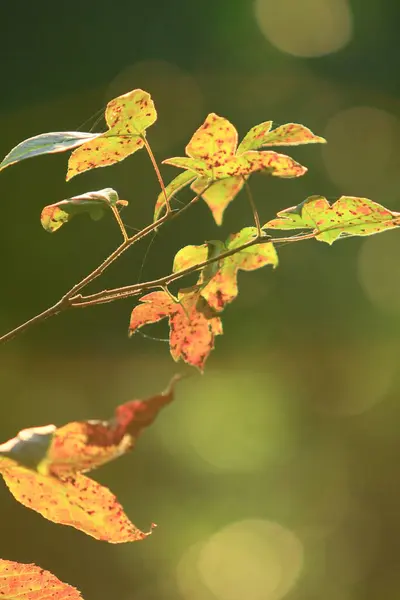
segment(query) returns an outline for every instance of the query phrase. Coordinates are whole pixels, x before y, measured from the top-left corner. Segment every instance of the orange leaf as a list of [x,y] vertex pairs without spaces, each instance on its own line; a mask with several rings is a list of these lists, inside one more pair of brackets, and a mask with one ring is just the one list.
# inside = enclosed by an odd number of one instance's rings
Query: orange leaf
[[51,573],[33,564],[23,564],[11,561],[0,559],[0,598],[7,600],[81,600],[82,597],[78,590],[71,586],[62,582],[55,576]]
[[196,287],[180,291],[176,300],[164,291],[150,293],[140,299],[143,304],[137,305],[132,311],[129,329],[130,335],[144,325],[157,322],[166,317],[169,317],[170,335],[170,352],[175,361],[182,359],[187,363],[203,371],[205,361],[214,347],[215,336],[223,333],[221,320],[215,315],[199,292]]
[[98,539],[116,543],[139,540],[147,536],[132,524],[115,497],[107,488],[84,476],[80,472],[93,469],[120,456],[130,450],[143,429],[152,423],[161,409],[173,400],[173,381],[166,391],[145,401],[135,400],[121,405],[116,409],[114,418],[106,422],[98,421],[74,422],[58,429],[53,425],[24,430],[15,438],[0,446],[0,470],[11,492],[18,501],[54,522],[72,526]]

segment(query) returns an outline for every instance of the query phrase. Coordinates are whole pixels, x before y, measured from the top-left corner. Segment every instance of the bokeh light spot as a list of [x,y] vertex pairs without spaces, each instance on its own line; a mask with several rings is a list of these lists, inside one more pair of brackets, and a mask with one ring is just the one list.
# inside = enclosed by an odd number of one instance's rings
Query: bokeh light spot
[[395,116],[384,110],[369,106],[357,106],[342,110],[334,115],[329,121],[323,134],[329,143],[322,149],[322,154],[329,177],[341,189],[345,189],[347,195],[370,196],[381,192],[391,166],[391,161],[394,150],[394,143],[399,123]]
[[173,413],[174,421],[159,431],[167,450],[182,457],[185,453],[194,467],[194,455],[202,459],[201,467],[213,470],[224,470],[234,472],[250,472],[265,468],[266,465],[283,463],[293,456],[296,440],[296,424],[292,404],[288,409],[288,391],[270,375],[264,375],[248,372],[234,373],[230,370],[217,373],[208,372],[208,377],[198,382],[195,387],[190,389],[191,402],[181,404],[180,410]]
[[285,596],[295,583],[300,573],[303,562],[303,548],[299,539],[289,530],[276,523],[263,520],[244,520],[227,526],[212,536],[201,549],[198,560],[198,570],[201,578],[206,585],[219,600],[279,600]]
[[347,0],[278,0],[256,0],[254,5],[256,20],[262,32],[269,42],[282,51],[298,57],[313,57],[326,55],[340,50],[350,41],[353,31],[353,22],[351,9]]
[[398,231],[391,231],[384,234],[371,237],[364,241],[359,253],[358,262],[358,275],[360,283],[365,293],[369,299],[376,307],[385,312],[400,315],[400,280],[399,271],[400,237]]

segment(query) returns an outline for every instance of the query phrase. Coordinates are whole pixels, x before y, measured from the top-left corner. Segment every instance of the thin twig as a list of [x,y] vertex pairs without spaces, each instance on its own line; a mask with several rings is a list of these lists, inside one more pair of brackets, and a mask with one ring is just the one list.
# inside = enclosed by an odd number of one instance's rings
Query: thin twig
[[258,237],[262,237],[262,233],[261,226],[259,216],[257,209],[251,190],[250,186],[246,178],[244,176],[243,178],[249,203],[251,207],[255,224],[257,229],[257,233]]
[[146,138],[144,134],[141,138],[147,151],[151,161],[158,180],[165,199],[166,209],[167,214],[171,212],[171,208],[162,176],[156,160],[153,153],[147,138]]
[[117,207],[116,206],[111,206],[112,210],[112,211],[121,231],[125,243],[127,241],[129,236],[128,237],[124,223],[123,223]]

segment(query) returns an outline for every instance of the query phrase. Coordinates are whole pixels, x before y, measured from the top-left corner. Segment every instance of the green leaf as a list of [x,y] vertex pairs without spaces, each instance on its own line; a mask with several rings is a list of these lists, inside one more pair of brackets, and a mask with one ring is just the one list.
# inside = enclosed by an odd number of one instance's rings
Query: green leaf
[[[212,240],[200,245],[190,245],[183,248],[175,255],[173,266],[173,273],[184,270],[211,259],[216,258],[227,249],[224,243],[218,240]],[[201,274],[201,286],[203,286],[214,277],[219,267],[219,261],[215,261],[202,269]]]
[[294,123],[289,123],[278,127],[267,134],[264,138],[261,145],[264,146],[272,146],[283,145],[288,146],[315,143],[326,143],[325,139],[319,136],[317,136],[308,128],[300,124]]
[[67,181],[78,174],[93,168],[109,166],[121,161],[144,146],[145,130],[157,120],[157,114],[150,94],[140,89],[136,89],[110,101],[106,107],[105,118],[109,130],[97,136],[95,140],[88,141],[71,154],[68,165]]
[[41,223],[44,229],[49,232],[54,232],[76,215],[82,213],[88,213],[93,220],[99,220],[103,215],[105,210],[118,205],[127,206],[127,201],[123,200],[119,200],[117,192],[111,188],[106,188],[101,190],[90,192],[63,200],[57,203],[45,206],[42,211],[41,216]]
[[271,129],[272,121],[268,121],[255,126],[251,129],[249,131],[244,138],[237,149],[237,153],[242,153],[246,151],[252,150],[256,150],[264,145],[264,141],[268,135]]
[[[184,171],[176,177],[166,186],[165,190],[168,200],[169,200],[179,191],[187,185],[196,178],[195,174],[188,171]],[[162,211],[165,206],[165,197],[164,192],[161,192],[158,197],[156,203],[154,213],[154,221],[159,219]]]
[[372,235],[400,225],[400,213],[391,211],[367,198],[341,196],[337,201],[330,205],[327,199],[321,196],[311,196],[297,206],[289,208],[279,212],[276,218],[264,224],[263,229],[291,230],[296,229],[311,229],[315,235],[316,239],[331,244],[337,239],[341,237]]
[[27,139],[20,143],[10,151],[0,164],[0,170],[26,159],[37,156],[47,154],[63,152],[72,149],[98,137],[100,134],[95,133],[73,132],[52,132],[35,136]]

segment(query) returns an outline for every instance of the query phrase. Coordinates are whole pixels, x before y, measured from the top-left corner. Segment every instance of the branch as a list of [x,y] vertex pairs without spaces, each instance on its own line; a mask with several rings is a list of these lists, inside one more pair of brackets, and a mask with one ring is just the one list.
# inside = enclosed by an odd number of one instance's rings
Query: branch
[[175,273],[171,273],[166,276],[147,282],[106,290],[87,296],[78,295],[70,298],[72,307],[85,307],[105,303],[138,295],[151,289],[168,285],[174,281],[201,269],[211,264],[222,260],[254,245],[271,242],[275,244],[280,243],[298,242],[303,240],[315,238],[319,232],[311,232],[313,233],[274,239],[269,236],[265,235],[258,236],[242,245],[220,254],[214,257]]

